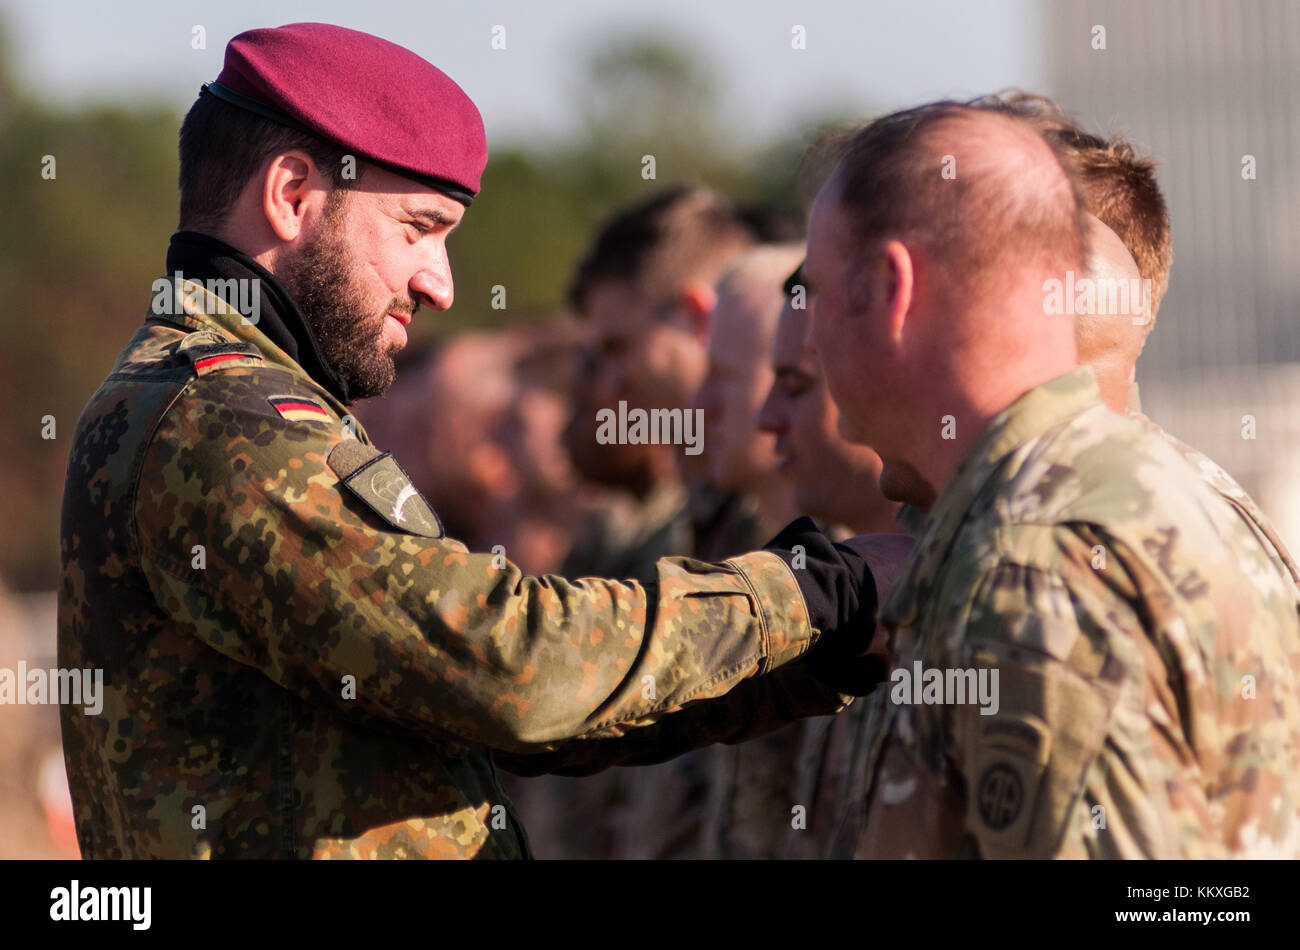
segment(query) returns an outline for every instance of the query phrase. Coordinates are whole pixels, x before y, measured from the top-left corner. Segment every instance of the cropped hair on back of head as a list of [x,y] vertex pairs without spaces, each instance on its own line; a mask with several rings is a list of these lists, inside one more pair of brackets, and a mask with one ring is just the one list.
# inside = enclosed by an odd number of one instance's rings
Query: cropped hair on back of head
[[1141,276],[1151,281],[1152,324],[1168,285],[1173,256],[1171,226],[1166,202],[1157,182],[1154,162],[1138,156],[1132,146],[1120,136],[1111,137],[1099,148],[1088,145],[1076,146],[1069,131],[1057,132],[1075,168],[1090,211],[1117,234],[1134,258]]
[[[850,133],[840,135],[832,146],[840,156],[835,171],[840,205],[849,218],[857,239],[866,246],[891,238],[927,247],[944,273],[946,287],[957,293],[979,293],[999,274],[1031,264],[1058,270],[1082,266],[1086,245],[1085,207],[1059,147],[1044,137],[1019,131],[1024,127],[1002,106],[945,100],[885,115]],[[985,146],[988,137],[1002,137],[1001,152]],[[995,117],[994,123],[982,122],[984,116]]]
[[583,313],[591,287],[611,280],[633,284],[639,293],[651,294],[667,302],[688,283],[699,279],[714,284],[737,254],[756,243],[754,233],[724,198],[709,189],[678,185],[614,214],[602,227],[590,252],[580,261],[568,290],[568,299],[575,312]]
[[275,155],[294,150],[305,151],[334,188],[347,190],[355,186],[364,170],[364,163],[357,162],[356,178],[344,178],[347,150],[310,133],[285,126],[225,102],[210,94],[202,94],[184,118],[179,135],[180,228],[189,229],[214,229],[221,226],[251,178]]
[[1155,161],[1139,155],[1129,142],[1119,135],[1106,139],[1084,130],[1051,99],[1017,90],[1008,90],[980,100],[998,104],[1028,122],[1059,146],[1080,186],[1089,211],[1116,233],[1134,258],[1142,277],[1151,281],[1152,323],[1167,287],[1173,258],[1171,224],[1166,201],[1157,182]]

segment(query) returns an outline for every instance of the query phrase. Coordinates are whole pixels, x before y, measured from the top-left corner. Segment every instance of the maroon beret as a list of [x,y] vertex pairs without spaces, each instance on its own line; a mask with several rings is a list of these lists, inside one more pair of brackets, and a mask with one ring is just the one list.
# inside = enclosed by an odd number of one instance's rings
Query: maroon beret
[[488,154],[481,114],[463,90],[443,72],[404,47],[368,34],[328,24],[298,23],[281,27],[245,31],[232,39],[226,49],[224,66],[216,82],[204,85],[204,92],[278,122],[312,132],[394,172],[424,183],[468,205],[478,190]]

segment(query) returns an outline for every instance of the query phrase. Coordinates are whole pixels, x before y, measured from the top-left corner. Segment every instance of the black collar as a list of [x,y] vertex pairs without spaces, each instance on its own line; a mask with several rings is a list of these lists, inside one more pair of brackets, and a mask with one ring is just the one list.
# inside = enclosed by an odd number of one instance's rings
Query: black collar
[[184,277],[199,280],[256,278],[260,281],[259,317],[256,328],[302,367],[310,377],[344,404],[350,403],[346,382],[330,367],[322,355],[306,320],[293,298],[271,273],[246,254],[216,238],[196,231],[182,230],[172,235],[166,258],[166,269],[169,274],[180,272]]

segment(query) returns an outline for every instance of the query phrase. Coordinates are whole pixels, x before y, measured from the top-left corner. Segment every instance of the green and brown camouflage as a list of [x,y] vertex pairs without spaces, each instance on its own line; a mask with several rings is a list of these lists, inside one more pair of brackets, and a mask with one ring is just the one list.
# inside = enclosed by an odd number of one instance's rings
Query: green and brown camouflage
[[999,672],[997,710],[970,702],[907,702],[900,683],[887,682],[871,697],[884,714],[866,758],[864,812],[846,826],[841,850],[865,857],[1296,857],[1300,852],[1300,630],[1290,581],[1246,524],[1163,437],[1101,405],[1092,371],[1085,366],[1030,391],[995,419],[938,497],[904,576],[880,611],[896,672],[968,670]]
[[[823,716],[842,708],[853,698],[827,689],[795,663],[770,676],[748,681],[721,701],[698,706],[624,740],[616,751],[606,743],[576,742],[552,756],[497,757],[498,765],[528,779],[505,778],[540,857],[596,859],[679,859],[766,855],[719,846],[745,825],[759,841],[766,835],[783,841],[782,828],[789,827],[789,755],[762,788],[750,788],[758,777],[749,763],[769,760],[764,750],[773,743],[783,748],[793,740],[781,737],[813,720],[790,721],[798,717]],[[690,484],[688,504],[694,557],[717,562],[739,552],[759,548],[765,540],[754,502],[700,481]],[[601,545],[616,563],[637,564],[675,552],[664,548],[666,533],[622,532],[623,539],[643,538],[641,547],[626,542],[614,549]],[[752,814],[757,801],[778,803],[787,817],[774,823]],[[561,775],[588,775],[578,786]],[[659,507],[668,521],[679,513]]]
[[525,576],[503,557],[473,553],[442,534],[433,511],[342,405],[247,320],[196,284],[173,280],[174,315],[152,314],[135,334],[81,416],[71,456],[63,511],[59,665],[105,670],[104,707],[98,717],[64,706],[62,727],[80,843],[85,857],[527,857],[528,843],[497,780],[491,750],[520,754],[552,751],[575,738],[616,737],[793,660],[817,640],[798,584],[782,557],[761,550],[714,565],[684,557],[660,560],[655,583]]
[[[737,745],[714,745],[690,750],[661,764],[612,771],[611,801],[610,858],[625,859],[677,860],[718,857],[711,843],[717,838],[714,821],[724,805],[731,805],[732,797],[721,803],[718,798],[724,787],[718,783],[734,777],[726,768],[741,751],[779,740],[780,731]],[[760,548],[765,540],[756,500],[701,480],[690,484],[687,508],[691,530],[691,555],[706,561],[720,561],[737,553]],[[768,785],[738,793],[745,799],[780,797],[780,788]],[[797,724],[784,723],[792,730]]]
[[[820,715],[783,724],[775,730],[742,743],[712,748],[707,801],[701,819],[699,857],[711,859],[747,859],[818,858],[827,850],[854,743],[858,735],[867,699],[860,699],[838,715]],[[838,541],[854,534],[844,526],[819,524],[825,534]]]

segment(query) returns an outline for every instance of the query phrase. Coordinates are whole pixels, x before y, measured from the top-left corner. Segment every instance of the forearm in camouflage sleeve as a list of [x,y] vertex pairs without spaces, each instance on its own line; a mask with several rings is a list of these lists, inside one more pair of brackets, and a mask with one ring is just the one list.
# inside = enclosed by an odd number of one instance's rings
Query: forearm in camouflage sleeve
[[573,776],[594,774],[612,766],[650,765],[670,759],[694,749],[720,742],[733,744],[758,738],[802,717],[837,713],[854,700],[852,695],[838,693],[813,674],[804,658],[765,676],[748,679],[724,696],[694,704],[643,728],[610,727],[604,733],[565,743],[553,752],[527,755],[494,753],[494,761],[506,770],[526,777],[548,773]]
[[[292,693],[359,717],[383,719],[404,729],[522,753],[621,724],[645,723],[688,702],[721,695],[749,676],[766,671],[802,655],[818,636],[793,573],[778,555],[759,551],[716,565],[676,557],[658,562],[658,584],[528,576],[495,555],[469,553],[461,543],[397,529],[343,485],[327,460],[346,436],[340,427],[302,423],[286,427],[258,387],[233,374],[209,377],[202,397],[183,398],[165,418],[142,463],[136,520],[143,565],[159,605],[210,647],[262,671]],[[194,567],[196,546],[202,546],[206,565]]]

